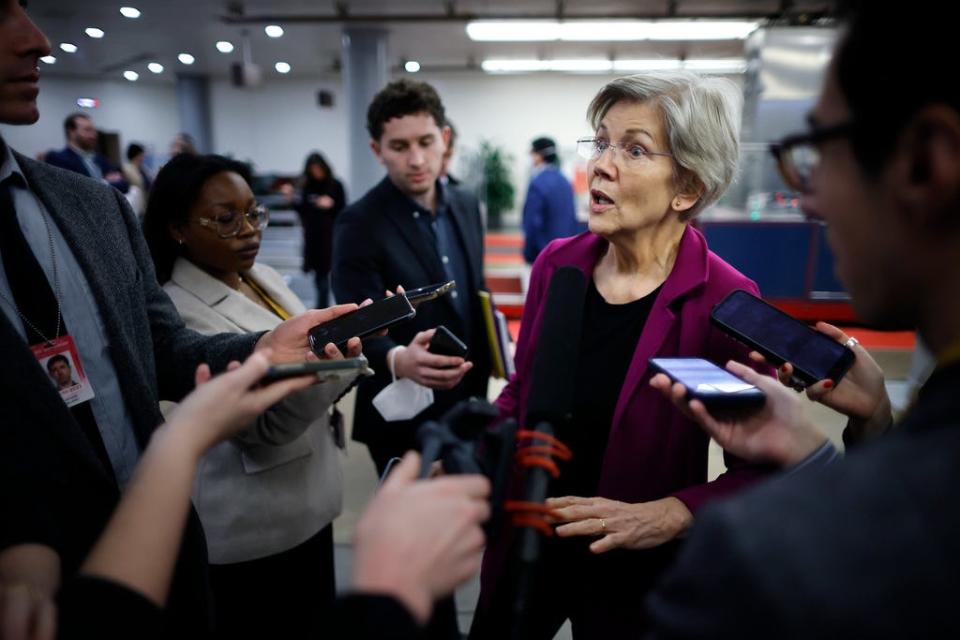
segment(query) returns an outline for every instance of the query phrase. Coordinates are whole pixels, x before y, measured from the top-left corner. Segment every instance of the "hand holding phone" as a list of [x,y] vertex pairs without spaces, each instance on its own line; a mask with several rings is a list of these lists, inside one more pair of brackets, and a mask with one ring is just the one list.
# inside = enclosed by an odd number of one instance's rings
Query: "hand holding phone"
[[460,357],[466,359],[468,352],[468,348],[459,338],[443,325],[439,325],[429,343],[428,350],[431,353],[440,355]]
[[793,385],[802,388],[828,378],[836,386],[854,362],[855,356],[849,348],[813,329],[746,291],[738,290],[731,293],[713,308],[710,322],[735,339],[762,354],[768,362],[778,367],[789,361],[793,369]]
[[377,332],[414,317],[416,313],[406,296],[401,293],[361,307],[350,313],[338,317],[311,329],[308,334],[311,349],[320,357],[324,357],[324,346],[333,342],[344,354],[348,340],[353,337],[363,338]]
[[672,381],[681,383],[687,390],[689,397],[700,401],[709,409],[741,409],[761,407],[765,401],[765,393],[753,384],[744,380],[708,361],[700,358],[650,358],[649,363],[653,370],[667,375]]
[[711,411],[691,393],[682,381],[676,381],[664,373],[657,373],[649,383],[675,404],[683,413],[696,422],[725,450],[746,460],[756,462],[772,462],[784,467],[792,466],[807,457],[826,442],[826,437],[807,417],[798,395],[769,378],[740,363],[731,362],[726,365],[733,379],[757,388],[766,396],[762,406],[740,411]]
[[455,387],[472,367],[472,363],[460,357],[439,355],[432,353],[428,350],[432,338],[436,332],[435,328],[417,333],[408,345],[398,350],[394,358],[394,368],[396,376],[408,378],[428,388],[448,390]]

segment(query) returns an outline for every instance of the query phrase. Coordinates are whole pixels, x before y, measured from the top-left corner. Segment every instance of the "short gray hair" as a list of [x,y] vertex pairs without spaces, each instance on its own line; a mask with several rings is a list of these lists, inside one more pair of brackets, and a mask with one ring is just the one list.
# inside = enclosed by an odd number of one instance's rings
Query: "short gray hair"
[[588,108],[588,118],[595,131],[611,107],[622,101],[651,102],[657,106],[664,119],[670,152],[674,160],[678,183],[684,187],[692,175],[703,185],[703,192],[697,203],[682,217],[688,221],[720,198],[734,179],[738,167],[740,117],[742,94],[731,80],[678,71],[672,72],[638,74],[619,78],[605,85],[592,100]]

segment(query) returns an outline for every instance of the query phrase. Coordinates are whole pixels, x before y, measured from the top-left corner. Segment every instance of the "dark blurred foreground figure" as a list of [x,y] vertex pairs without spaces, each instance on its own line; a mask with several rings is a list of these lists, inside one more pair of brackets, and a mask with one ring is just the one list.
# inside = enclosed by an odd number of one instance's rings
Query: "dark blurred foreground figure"
[[[44,593],[29,587],[50,579],[45,567],[58,561],[54,550],[37,545],[31,548],[23,545],[0,552],[2,567],[19,573],[19,583],[0,575],[0,640],[25,640],[199,637],[199,628],[175,635],[164,633],[163,616],[170,591],[173,565],[190,509],[190,493],[199,460],[210,448],[236,434],[255,417],[292,392],[306,389],[313,381],[307,376],[263,386],[255,384],[269,368],[271,351],[255,354],[244,364],[212,380],[208,365],[201,365],[194,374],[198,387],[153,435],[119,506],[76,576],[67,581],[58,595],[58,611]],[[378,490],[356,528],[352,595],[339,598],[334,608],[316,612],[324,617],[324,637],[370,640],[417,638],[436,598],[447,594],[478,570],[484,538],[480,525],[488,515],[489,482],[481,476],[455,476],[418,482],[419,457],[411,452]],[[423,522],[441,522],[445,525],[423,530]],[[12,516],[8,502],[2,501],[5,516]],[[305,637],[281,634],[275,637]]]
[[314,272],[317,291],[316,307],[323,307],[329,305],[330,287],[329,277],[331,265],[333,230],[335,219],[345,206],[346,200],[344,188],[340,181],[335,178],[329,165],[320,153],[311,153],[305,163],[302,179],[301,197],[297,207],[304,233],[303,270]]
[[[160,421],[159,399],[180,400],[193,386],[196,366],[204,361],[217,371],[257,350],[272,348],[276,361],[298,361],[312,356],[307,343],[307,330],[338,315],[330,310],[308,311],[263,334],[203,336],[187,329],[166,294],[159,288],[138,222],[117,190],[78,174],[28,159],[8,147],[0,137],[0,361],[0,538],[0,582],[23,585],[30,593],[51,596],[61,581],[72,578],[98,538],[131,479],[132,472]],[[27,16],[24,1],[0,0],[0,124],[29,125],[38,120],[39,58],[51,53],[48,40]],[[183,638],[201,636],[209,623],[206,592],[206,556],[201,528],[194,512],[188,508],[186,530],[173,549],[180,559],[171,584],[166,631]],[[66,355],[77,374],[83,366],[85,394],[60,393],[51,383],[47,368],[41,364],[59,353]],[[42,582],[26,578],[6,561],[9,553],[23,552],[44,557]]]
[[[768,397],[766,409],[739,421],[714,421],[695,403],[676,402],[696,415],[728,450],[790,464],[811,454],[800,469],[702,514],[678,563],[649,602],[661,638],[940,638],[960,636],[956,604],[960,588],[960,511],[956,492],[960,486],[960,254],[960,86],[943,78],[937,61],[954,58],[957,39],[938,2],[912,2],[906,15],[881,3],[864,3],[836,50],[821,95],[809,117],[809,132],[784,141],[779,153],[787,182],[801,192],[804,211],[828,224],[828,239],[837,258],[837,269],[862,320],[885,329],[915,328],[937,357],[938,367],[907,414],[891,433],[855,448],[840,461],[814,427],[804,421],[795,393],[758,378]],[[881,429],[891,421],[883,389],[860,362],[865,352],[852,341],[858,359],[855,369],[836,386],[821,381],[811,394],[852,416],[848,430]],[[825,331],[840,341],[849,341],[840,331]],[[897,34],[897,47],[890,47],[890,35]],[[668,390],[662,379],[653,383]]]

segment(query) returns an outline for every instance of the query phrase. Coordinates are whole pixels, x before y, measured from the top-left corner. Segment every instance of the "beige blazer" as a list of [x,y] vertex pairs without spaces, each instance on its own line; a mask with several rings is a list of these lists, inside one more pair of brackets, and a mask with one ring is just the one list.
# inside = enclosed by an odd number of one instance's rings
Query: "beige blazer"
[[[240,436],[216,446],[201,461],[192,496],[207,536],[211,564],[234,563],[269,556],[289,549],[309,539],[340,513],[342,488],[340,460],[329,425],[331,404],[354,379],[350,378],[324,382],[296,394],[271,408]],[[205,335],[226,332],[245,333],[270,330],[282,321],[278,317],[181,257],[174,265],[171,280],[163,286],[188,327]],[[247,274],[292,315],[306,309],[274,269],[257,263]]]

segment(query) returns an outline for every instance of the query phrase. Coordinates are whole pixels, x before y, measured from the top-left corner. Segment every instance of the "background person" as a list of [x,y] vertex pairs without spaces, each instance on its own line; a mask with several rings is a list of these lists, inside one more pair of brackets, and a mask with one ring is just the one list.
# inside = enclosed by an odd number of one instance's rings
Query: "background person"
[[[557,437],[571,447],[574,456],[551,487],[549,503],[558,518],[557,538],[547,538],[526,612],[531,640],[553,638],[565,619],[570,618],[575,638],[637,637],[648,627],[648,619],[637,605],[675,556],[680,538],[704,504],[742,489],[762,475],[761,468],[727,455],[727,472],[707,483],[708,437],[647,385],[649,357],[699,356],[718,362],[747,357],[747,352],[710,325],[711,307],[736,288],[757,292],[756,285],[710,251],[702,235],[688,223],[723,194],[735,174],[738,157],[739,94],[729,81],[680,73],[625,76],[605,85],[589,105],[588,116],[596,136],[578,143],[587,159],[591,194],[589,232],[549,244],[534,263],[517,349],[515,375],[496,401],[503,414],[524,423],[545,298],[552,275],[560,266],[576,265],[588,280],[571,423],[555,425]],[[491,543],[484,561],[483,589],[471,637],[490,638],[507,636],[512,606],[499,595],[510,591],[503,571],[510,539],[502,536]]]
[[[340,513],[342,500],[342,473],[331,422],[333,403],[350,386],[356,374],[305,389],[274,406],[241,433],[209,450],[202,461],[194,490],[194,501],[206,534],[218,631],[221,636],[280,633],[294,637],[319,636],[323,623],[318,611],[335,598],[332,521]],[[263,230],[268,220],[268,210],[257,203],[243,175],[243,165],[219,156],[181,154],[166,164],[157,177],[143,226],[159,280],[188,327],[203,334],[248,333],[272,329],[288,318],[306,309],[273,268],[255,262]],[[331,346],[328,358],[341,359],[340,351]]]
[[302,179],[301,196],[296,208],[300,218],[304,233],[303,270],[314,272],[317,292],[316,306],[328,306],[330,298],[330,275],[334,224],[336,219],[346,204],[346,196],[342,183],[335,178],[329,165],[320,153],[311,153],[305,163]]
[[123,193],[127,193],[129,185],[119,170],[103,155],[97,151],[98,132],[91,118],[83,113],[73,113],[64,120],[64,129],[67,145],[62,150],[49,152],[45,158],[47,163],[109,184]]
[[530,153],[533,164],[532,175],[523,208],[522,221],[524,236],[523,256],[526,262],[532,264],[541,251],[553,240],[575,235],[582,230],[576,219],[574,195],[571,183],[561,172],[556,143],[552,138],[540,137],[532,141]]
[[[347,301],[382,298],[387,290],[401,285],[408,289],[455,279],[457,289],[437,300],[419,305],[415,319],[391,328],[386,336],[365,341],[365,353],[377,375],[359,382],[353,437],[368,446],[379,474],[383,472],[389,460],[417,447],[415,429],[422,421],[438,417],[458,401],[471,396],[485,397],[490,371],[488,348],[477,290],[483,289],[483,230],[477,200],[472,194],[438,182],[448,135],[443,104],[433,87],[425,83],[401,79],[391,83],[376,95],[368,109],[367,125],[373,151],[388,172],[385,178],[338,217],[335,228],[332,280],[336,300]],[[395,378],[408,379],[432,390],[433,404],[413,409],[409,419],[387,422],[371,402]],[[434,328],[442,324],[469,346],[469,360],[430,354],[427,350]]]

